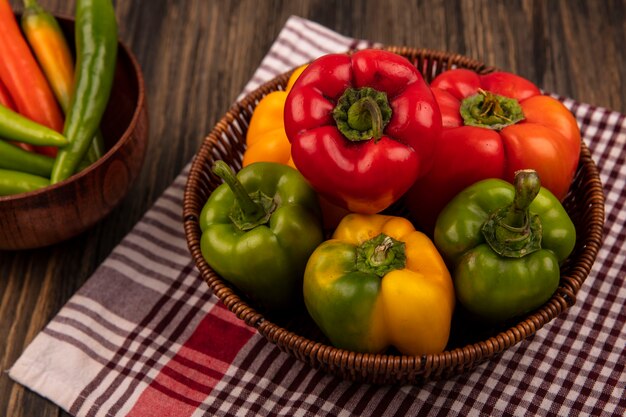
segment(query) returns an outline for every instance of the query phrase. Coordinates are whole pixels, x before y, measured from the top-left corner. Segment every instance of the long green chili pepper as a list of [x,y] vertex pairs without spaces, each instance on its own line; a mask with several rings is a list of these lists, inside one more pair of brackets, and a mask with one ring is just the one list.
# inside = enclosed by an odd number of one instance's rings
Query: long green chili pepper
[[70,143],[59,151],[51,175],[51,183],[57,183],[73,175],[88,149],[100,123],[109,98],[113,82],[117,53],[117,25],[112,0],[77,0],[75,22],[77,61],[74,96],[66,118],[64,133]]
[[1,140],[0,141],[0,169],[5,169],[19,171],[36,175],[49,178],[53,167],[54,159],[47,156],[27,151]]
[[0,137],[20,142],[28,143],[33,145],[50,146],[64,146],[68,144],[68,140],[64,136],[53,130],[33,121],[0,104]]
[[[46,77],[64,113],[68,114],[74,89],[74,62],[69,45],[56,18],[35,0],[23,0],[24,8],[22,13],[21,26],[30,46]],[[103,155],[104,145],[102,134],[98,131],[81,165],[93,163]]]
[[42,177],[17,171],[0,169],[0,196],[4,196],[18,194],[42,188],[50,184],[49,180]]

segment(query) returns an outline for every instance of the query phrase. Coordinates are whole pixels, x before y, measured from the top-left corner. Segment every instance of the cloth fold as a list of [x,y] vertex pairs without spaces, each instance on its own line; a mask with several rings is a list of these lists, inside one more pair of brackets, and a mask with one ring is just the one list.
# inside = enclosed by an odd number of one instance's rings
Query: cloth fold
[[[315,416],[469,415],[626,415],[626,379],[624,355],[626,344],[626,279],[623,269],[626,259],[626,209],[626,120],[622,114],[559,97],[575,115],[581,127],[583,138],[600,170],[606,196],[606,235],[604,245],[572,308],[540,330],[530,341],[522,342],[474,370],[448,380],[431,382],[423,386],[388,387],[347,382],[314,369],[281,351],[235,317],[210,292],[196,270],[187,247],[180,217],[188,166],[61,311],[33,341],[10,370],[9,377],[44,396],[75,416],[233,416],[256,415]],[[350,39],[308,20],[294,16],[289,19],[249,83],[243,89],[242,96],[281,73],[323,54],[373,46],[372,42]]]

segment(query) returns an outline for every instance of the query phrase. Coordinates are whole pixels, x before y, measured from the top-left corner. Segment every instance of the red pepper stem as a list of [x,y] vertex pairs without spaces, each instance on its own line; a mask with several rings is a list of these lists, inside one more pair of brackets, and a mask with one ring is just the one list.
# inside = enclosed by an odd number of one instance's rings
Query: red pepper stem
[[[382,112],[374,99],[368,96],[362,98],[351,106],[348,112],[348,124],[355,129],[361,130],[372,129],[372,136],[375,140],[379,140],[382,136],[383,131],[382,128],[383,121],[382,116]],[[363,114],[365,110],[369,115],[369,123],[363,123],[364,119]]]
[[500,130],[506,127],[514,124],[524,119],[523,111],[518,101],[515,99],[498,95],[491,92],[479,89],[477,94],[464,98],[461,104],[460,111],[465,125],[482,127],[495,130]]
[[223,179],[234,195],[235,199],[235,203],[231,212],[230,217],[234,224],[242,230],[250,230],[260,225],[267,223],[276,207],[274,200],[259,191],[251,194],[248,193],[233,171],[224,161],[219,160],[214,163],[212,169],[213,173]]
[[338,101],[333,111],[333,117],[336,123],[338,130],[343,134],[345,138],[351,141],[366,141],[372,139],[378,141],[383,135],[384,129],[391,119],[392,111],[386,93],[378,91],[370,87],[364,87],[358,89],[350,88],[346,89]]

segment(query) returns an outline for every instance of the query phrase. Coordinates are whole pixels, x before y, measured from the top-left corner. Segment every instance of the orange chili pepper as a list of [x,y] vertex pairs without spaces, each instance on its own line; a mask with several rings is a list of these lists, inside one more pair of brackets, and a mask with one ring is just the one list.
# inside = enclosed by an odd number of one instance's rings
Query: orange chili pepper
[[[59,132],[63,131],[63,118],[60,108],[48,83],[31,52],[29,47],[21,32],[8,0],[0,0],[0,57],[0,78],[4,83],[15,103],[16,111],[38,123],[42,124]],[[52,156],[56,155],[57,148],[51,147],[37,147],[39,152]]]
[[53,16],[40,6],[36,0],[24,0],[24,9],[21,22],[23,32],[53,91],[65,114],[69,107],[73,90],[74,76],[74,61],[69,47],[57,21]]

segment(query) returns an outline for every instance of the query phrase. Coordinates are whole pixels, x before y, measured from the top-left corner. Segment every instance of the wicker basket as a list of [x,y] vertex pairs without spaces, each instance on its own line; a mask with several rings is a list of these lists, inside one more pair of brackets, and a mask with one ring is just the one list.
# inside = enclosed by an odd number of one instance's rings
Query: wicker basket
[[[597,168],[591,158],[588,148],[583,144],[577,174],[569,194],[564,203],[577,229],[577,242],[573,252],[562,268],[560,285],[549,301],[531,314],[498,327],[486,328],[464,321],[461,314],[455,316],[449,344],[446,351],[439,354],[408,356],[391,351],[384,354],[361,354],[332,347],[304,311],[289,317],[273,317],[259,310],[212,270],[201,255],[200,244],[199,214],[209,195],[221,182],[209,169],[213,161],[221,158],[236,169],[240,169],[247,127],[253,111],[259,100],[269,92],[284,88],[290,74],[286,73],[263,85],[230,109],[205,139],[192,164],[184,195],[184,226],[189,249],[203,278],[216,296],[238,317],[284,351],[313,366],[345,379],[380,384],[418,384],[428,380],[450,377],[470,369],[530,336],[573,304],[577,293],[591,268],[601,244],[604,219],[604,198]],[[406,57],[420,70],[427,81],[446,70],[455,67],[467,68],[486,74],[495,69],[462,56],[442,52],[404,47],[386,48]]]

